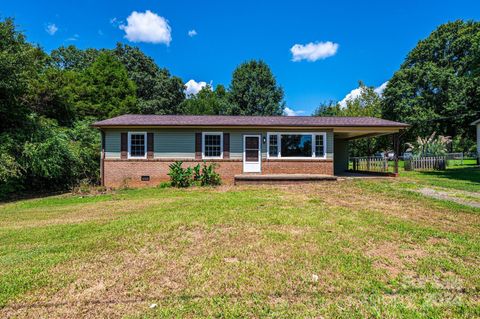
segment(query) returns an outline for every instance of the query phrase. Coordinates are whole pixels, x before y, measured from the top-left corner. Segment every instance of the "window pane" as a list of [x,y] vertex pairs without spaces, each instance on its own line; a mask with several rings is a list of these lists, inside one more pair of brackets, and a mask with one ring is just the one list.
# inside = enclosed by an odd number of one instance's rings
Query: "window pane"
[[322,157],[325,155],[324,152],[324,136],[322,135],[316,135],[315,152],[316,157]]
[[217,134],[214,134],[210,135],[205,135],[204,138],[204,148],[205,156],[208,157],[220,157],[221,155],[221,136]]
[[295,135],[281,135],[281,157],[312,157],[312,135]]
[[135,157],[144,157],[145,155],[145,135],[143,134],[131,134],[130,137],[130,156]]
[[258,149],[256,150],[246,150],[246,161],[253,162],[258,162],[259,157],[258,154]]
[[277,135],[270,135],[269,138],[269,156],[272,157],[278,157],[278,140]]

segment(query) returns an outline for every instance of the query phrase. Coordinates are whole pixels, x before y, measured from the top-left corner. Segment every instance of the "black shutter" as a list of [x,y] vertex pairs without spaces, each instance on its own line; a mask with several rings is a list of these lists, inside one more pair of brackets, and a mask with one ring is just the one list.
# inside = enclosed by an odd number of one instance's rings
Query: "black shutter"
[[196,133],[195,136],[195,159],[202,159],[202,133]]
[[122,132],[121,135],[121,159],[127,159],[128,147],[128,135],[126,132]]
[[223,136],[223,158],[225,159],[229,159],[230,157],[230,134],[228,133],[224,133]]
[[147,158],[149,159],[153,159],[154,155],[154,133],[147,133]]

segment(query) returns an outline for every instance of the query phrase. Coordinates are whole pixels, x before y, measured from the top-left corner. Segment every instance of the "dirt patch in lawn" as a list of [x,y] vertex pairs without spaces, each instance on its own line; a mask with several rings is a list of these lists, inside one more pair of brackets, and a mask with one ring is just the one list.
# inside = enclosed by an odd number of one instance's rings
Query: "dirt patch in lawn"
[[[275,265],[291,258],[294,251],[265,239],[264,234],[269,231],[281,232],[293,236],[302,236],[305,230],[292,226],[237,226],[222,225],[211,228],[199,226],[181,226],[177,229],[152,233],[145,233],[118,243],[121,250],[104,252],[85,259],[74,260],[54,268],[51,272],[52,278],[64,278],[65,281],[31,292],[0,310],[0,317],[39,318],[53,317],[62,318],[78,318],[121,317],[127,314],[134,315],[147,311],[150,304],[188,296],[203,298],[211,296],[241,296],[265,290],[261,285],[266,283],[250,284],[238,284],[244,281],[255,281],[247,277],[263,276],[255,273],[260,269],[258,265]],[[296,287],[294,277],[288,287]]]
[[20,218],[14,219],[15,216],[0,222],[1,228],[20,229],[30,227],[39,227],[64,224],[73,224],[85,222],[105,221],[121,217],[122,214],[137,213],[142,213],[145,209],[164,204],[173,202],[179,199],[169,198],[164,199],[153,199],[131,200],[115,200],[98,203],[90,203],[58,208],[52,208],[50,212],[43,209],[37,208],[27,211],[30,216],[34,213],[34,216],[38,214],[38,218],[34,219],[27,219],[23,220],[21,215],[17,215]]
[[412,274],[408,269],[427,254],[419,245],[412,245],[406,248],[401,248],[398,244],[391,242],[379,242],[377,243],[372,243],[366,250],[365,255],[372,259],[375,267],[385,270],[391,279],[396,278],[399,274],[403,273]]
[[476,214],[457,212],[440,207],[435,207],[428,202],[400,196],[391,196],[359,187],[352,181],[343,181],[341,182],[298,186],[294,192],[290,191],[288,195],[302,200],[315,198],[332,207],[343,207],[353,211],[362,211],[369,210],[411,221],[419,222],[424,225],[434,226],[446,231],[478,233],[480,222],[480,216]]

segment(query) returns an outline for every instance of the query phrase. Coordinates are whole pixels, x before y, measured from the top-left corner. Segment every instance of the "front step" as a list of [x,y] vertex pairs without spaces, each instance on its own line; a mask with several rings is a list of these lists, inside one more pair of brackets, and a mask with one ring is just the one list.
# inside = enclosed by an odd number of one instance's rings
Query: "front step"
[[234,180],[235,185],[254,184],[281,184],[304,183],[311,183],[323,181],[336,181],[337,177],[336,176],[317,174],[278,174],[258,175],[242,174],[240,175],[235,175]]

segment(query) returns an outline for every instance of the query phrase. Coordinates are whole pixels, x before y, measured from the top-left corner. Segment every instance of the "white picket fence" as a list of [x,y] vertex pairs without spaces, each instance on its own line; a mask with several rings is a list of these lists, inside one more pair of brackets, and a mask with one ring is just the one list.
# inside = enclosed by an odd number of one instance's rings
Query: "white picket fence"
[[433,156],[429,157],[415,157],[404,161],[404,167],[406,171],[423,170],[445,170],[447,166],[447,157],[443,156]]
[[352,170],[357,172],[361,171],[368,172],[388,172],[388,159],[381,157],[351,157],[350,160],[352,163]]

